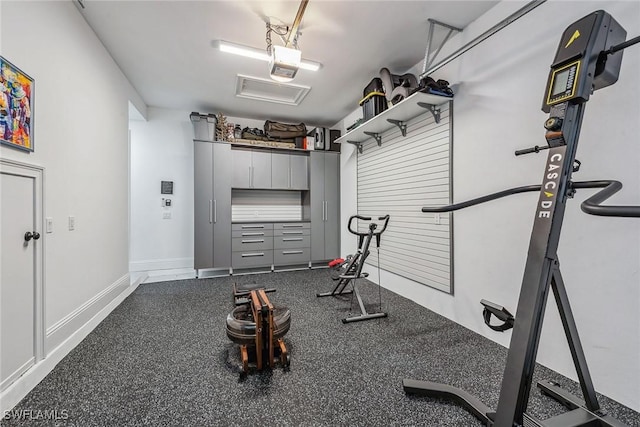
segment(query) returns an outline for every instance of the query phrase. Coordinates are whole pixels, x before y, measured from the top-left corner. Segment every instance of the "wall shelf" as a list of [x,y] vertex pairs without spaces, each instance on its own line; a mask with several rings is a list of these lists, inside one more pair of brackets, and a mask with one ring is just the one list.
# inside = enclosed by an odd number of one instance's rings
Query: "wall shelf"
[[350,143],[355,145],[362,154],[362,144],[369,139],[373,139],[377,142],[378,146],[382,146],[382,139],[381,134],[390,129],[397,126],[401,131],[402,135],[406,137],[406,122],[426,112],[430,112],[434,117],[437,124],[440,120],[440,110],[439,106],[453,99],[453,98],[419,92],[418,91],[397,104],[370,119],[356,128],[348,132],[340,138],[336,139],[335,143]]

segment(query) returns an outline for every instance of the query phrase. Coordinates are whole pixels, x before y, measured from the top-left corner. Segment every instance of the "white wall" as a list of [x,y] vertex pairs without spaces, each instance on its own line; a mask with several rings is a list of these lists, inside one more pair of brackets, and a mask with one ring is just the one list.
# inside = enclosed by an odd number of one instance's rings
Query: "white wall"
[[[45,251],[44,287],[45,293],[46,347],[48,351],[67,338],[129,285],[127,219],[128,210],[127,187],[127,132],[129,99],[144,110],[144,104],[71,1],[16,2],[2,1],[0,5],[1,15],[1,54],[35,79],[34,138],[35,153],[27,153],[4,147],[0,148],[1,157],[43,166],[45,170],[45,215],[54,220],[54,233],[42,235]],[[67,224],[69,215],[76,218],[76,231],[68,231]]]
[[[640,2],[549,1],[435,73],[433,77],[461,84],[454,102],[454,201],[461,201],[515,186],[540,183],[546,155],[513,156],[514,150],[545,143],[542,125],[547,116],[540,110],[548,71],[562,32],[572,22],[599,8],[606,10],[628,30],[628,38],[636,36],[640,27]],[[582,190],[568,204],[559,252],[563,275],[596,389],[636,410],[640,410],[640,276],[640,221],[634,219],[593,217],[582,213],[578,205],[594,190]],[[525,263],[537,193],[513,196],[454,213],[454,295],[449,295],[388,273],[382,275],[382,285],[399,293],[507,347],[511,333],[495,333],[483,325],[479,301],[483,298],[501,304],[515,312]],[[582,162],[581,171],[573,175],[575,180],[616,179],[624,182],[625,188],[610,201],[615,204],[640,204],[640,148],[637,137],[640,132],[640,88],[638,81],[640,66],[640,48],[626,49],[618,83],[595,93],[587,105],[577,156]],[[555,304],[549,301],[538,357],[539,362],[575,380],[575,373]],[[469,41],[525,4],[525,2],[501,2],[453,40],[445,50],[451,51]],[[345,144],[342,156],[342,223],[356,208],[354,148]],[[349,236],[343,233],[343,249],[353,250]],[[351,117],[344,121],[347,126],[354,121]],[[376,271],[369,271],[375,279]]]
[[[193,132],[189,116],[190,112],[150,107],[147,111],[147,121],[131,121],[129,125],[131,132],[131,239],[130,270],[135,271],[193,268]],[[161,181],[174,181],[174,195],[162,195],[160,191]],[[161,206],[161,198],[170,198],[173,206],[165,208]],[[163,219],[163,213],[171,213],[171,219]]]

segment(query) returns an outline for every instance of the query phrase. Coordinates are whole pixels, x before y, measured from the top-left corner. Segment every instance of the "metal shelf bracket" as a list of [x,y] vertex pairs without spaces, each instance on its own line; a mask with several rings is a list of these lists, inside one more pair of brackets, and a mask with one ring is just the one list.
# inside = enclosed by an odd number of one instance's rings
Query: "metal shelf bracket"
[[356,146],[360,154],[363,154],[363,150],[362,143],[357,141],[352,141],[348,140],[347,142]]
[[431,112],[433,116],[436,123],[440,122],[441,115],[440,114],[441,112],[440,108],[433,105],[422,102],[418,102],[417,105],[421,107],[426,109]]
[[406,137],[407,127],[406,123],[400,120],[391,119],[387,119],[388,122],[397,126],[400,130],[403,137]]
[[375,132],[371,132],[365,131],[363,133],[375,139],[379,147],[382,145],[382,139],[380,134]]

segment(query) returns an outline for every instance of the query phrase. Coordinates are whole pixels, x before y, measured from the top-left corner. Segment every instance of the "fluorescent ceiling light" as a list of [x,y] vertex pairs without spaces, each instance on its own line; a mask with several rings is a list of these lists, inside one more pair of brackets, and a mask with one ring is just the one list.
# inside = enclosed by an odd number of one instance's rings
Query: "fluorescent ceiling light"
[[[221,40],[215,40],[212,45],[221,51],[251,58],[261,60],[267,62],[271,61],[271,56],[267,54],[266,50],[259,49]],[[322,66],[322,64],[318,62],[302,59],[299,65],[299,68],[311,71],[318,71]]]

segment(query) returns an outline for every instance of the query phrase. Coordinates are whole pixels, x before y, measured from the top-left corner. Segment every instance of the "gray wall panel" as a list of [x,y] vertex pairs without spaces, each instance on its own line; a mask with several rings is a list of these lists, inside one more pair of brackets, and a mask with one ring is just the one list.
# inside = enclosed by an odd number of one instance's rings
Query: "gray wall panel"
[[[446,292],[452,292],[452,222],[449,213],[440,214],[439,222],[433,214],[421,213],[422,206],[437,206],[452,203],[451,173],[451,141],[449,104],[441,105],[441,120],[436,124],[431,114],[426,113],[407,122],[407,136],[403,137],[397,128],[382,134],[382,147],[372,140],[363,144],[363,153],[358,155],[358,214],[375,217],[389,214],[391,218],[388,229],[383,236],[379,257],[380,268]],[[377,265],[378,259],[375,248],[367,261],[372,265]],[[364,231],[359,223],[360,231]]]

